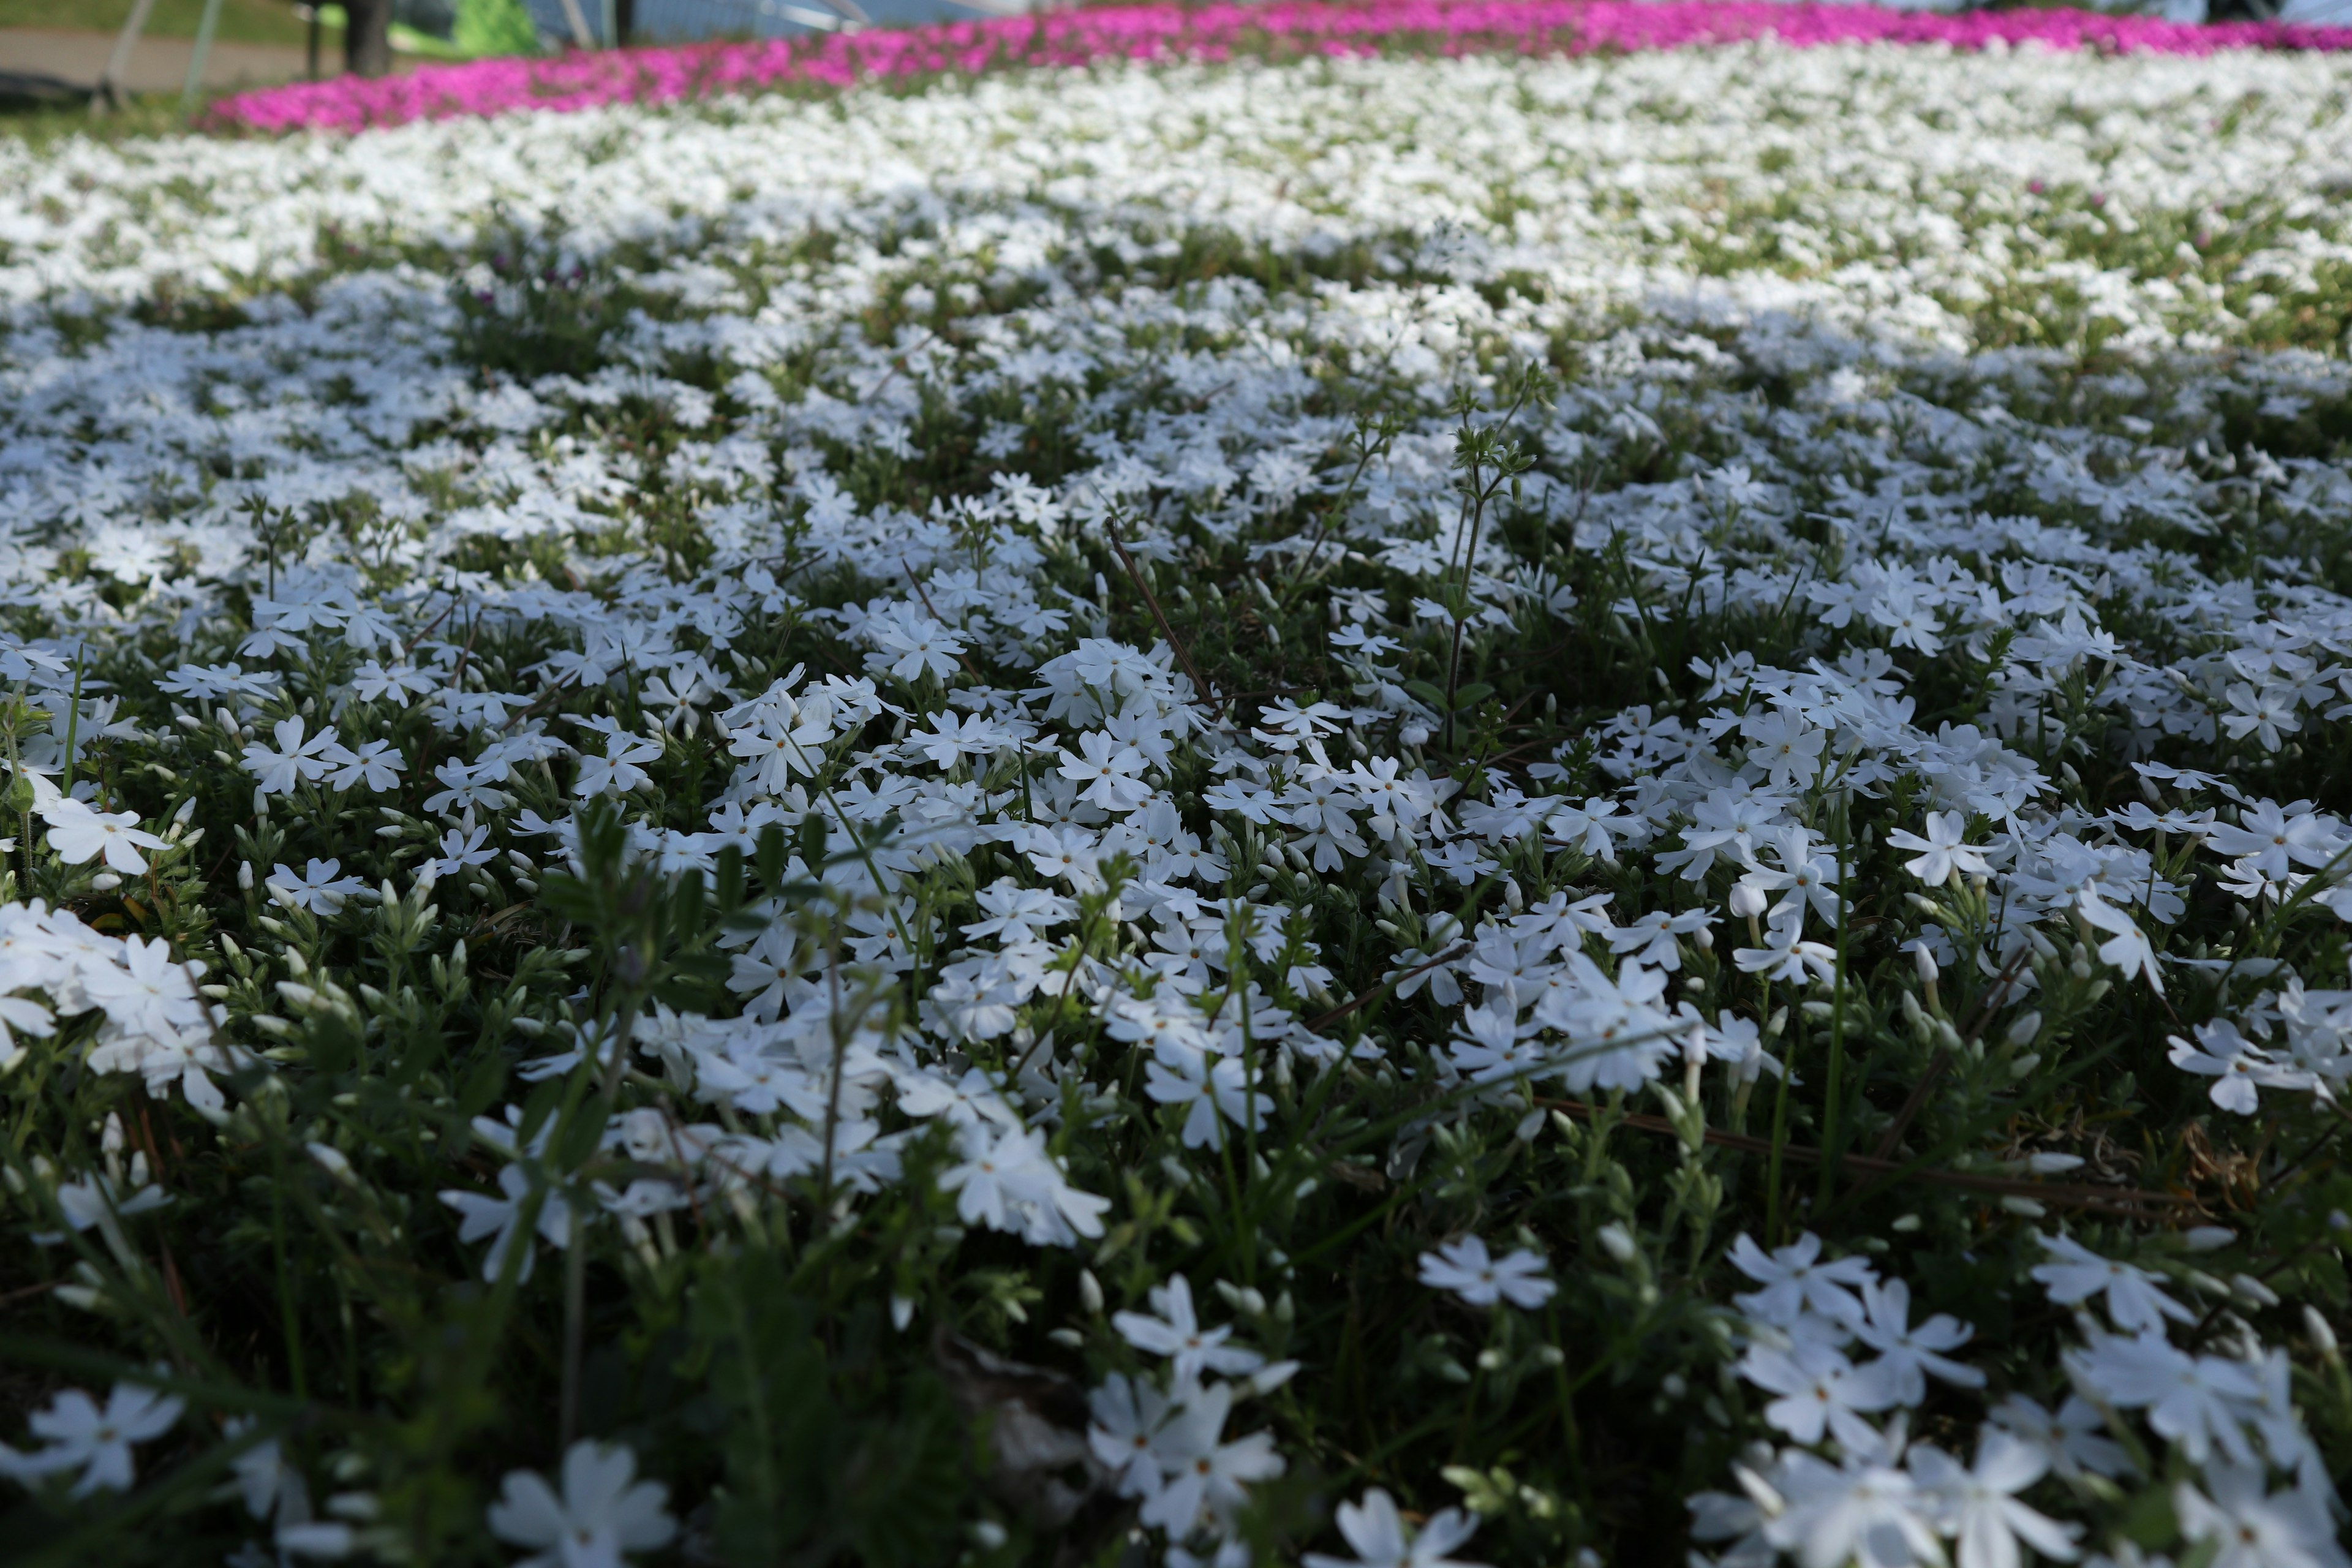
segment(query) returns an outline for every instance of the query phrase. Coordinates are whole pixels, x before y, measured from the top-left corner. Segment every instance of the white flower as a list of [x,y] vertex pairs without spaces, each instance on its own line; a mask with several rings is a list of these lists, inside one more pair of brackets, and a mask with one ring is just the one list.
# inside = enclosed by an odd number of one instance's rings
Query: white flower
[[25,1482],[75,1470],[81,1471],[69,1494],[79,1499],[100,1490],[128,1490],[136,1478],[131,1447],[160,1436],[178,1422],[184,1401],[133,1382],[116,1383],[103,1409],[80,1390],[68,1389],[55,1396],[47,1409],[34,1414],[27,1422],[32,1433],[49,1446],[28,1455],[0,1445],[0,1472]]
[[1112,1316],[1113,1325],[1129,1342],[1146,1352],[1171,1358],[1172,1373],[1181,1381],[1197,1380],[1205,1370],[1230,1376],[1253,1373],[1265,1364],[1265,1357],[1251,1350],[1225,1343],[1234,1331],[1230,1325],[1213,1330],[1204,1329],[1198,1323],[1189,1281],[1180,1273],[1149,1292],[1155,1317],[1124,1310]]
[[1784,904],[1766,928],[1766,945],[1759,948],[1735,948],[1735,965],[1744,973],[1759,974],[1776,983],[1801,984],[1809,973],[1826,983],[1835,979],[1836,950],[1826,943],[1801,939],[1804,904]]
[[1491,1258],[1485,1241],[1473,1234],[1421,1255],[1419,1264],[1421,1283],[1431,1288],[1454,1291],[1473,1307],[1489,1308],[1504,1302],[1529,1310],[1542,1306],[1556,1292],[1556,1284],[1545,1276],[1547,1263],[1540,1255],[1521,1247],[1499,1258]]
[[1800,1342],[1786,1351],[1760,1344],[1751,1346],[1738,1366],[1741,1376],[1780,1397],[1769,1403],[1764,1413],[1768,1425],[1809,1446],[1832,1435],[1850,1449],[1870,1447],[1874,1431],[1861,1416],[1888,1409],[1897,1403],[1894,1378],[1881,1363],[1873,1363],[1858,1367],[1834,1345]]
[[2168,1037],[2170,1062],[2183,1070],[2215,1079],[2207,1096],[2216,1107],[2242,1115],[2253,1115],[2258,1106],[2257,1088],[2309,1089],[2315,1081],[2307,1075],[2275,1062],[2263,1047],[2247,1039],[2230,1020],[2216,1018],[2196,1027],[2194,1042],[2179,1036]]
[[535,1472],[517,1470],[505,1476],[501,1497],[489,1508],[488,1526],[501,1541],[534,1550],[517,1568],[619,1568],[628,1552],[656,1550],[676,1537],[677,1525],[667,1510],[667,1488],[655,1481],[635,1481],[635,1459],[630,1447],[583,1439],[574,1443],[563,1457],[561,1497]]
[[1141,1519],[1180,1539],[1204,1522],[1225,1530],[1247,1495],[1247,1483],[1281,1475],[1286,1464],[1265,1432],[1254,1433],[1228,1443],[1221,1437],[1234,1399],[1231,1384],[1180,1384],[1174,1394],[1178,1407],[1153,1446],[1161,1464],[1161,1485],[1140,1508]]
[[331,788],[341,790],[362,787],[372,793],[386,793],[398,787],[399,776],[408,764],[389,741],[373,739],[345,753],[326,779]]
[[339,912],[349,897],[365,890],[365,884],[356,877],[340,876],[341,860],[310,858],[304,872],[298,874],[283,863],[277,863],[266,885],[284,900],[317,914],[331,916]]
[[1239,1057],[1213,1056],[1196,1048],[1164,1041],[1146,1064],[1145,1089],[1150,1098],[1162,1104],[1189,1106],[1181,1139],[1190,1148],[1223,1147],[1226,1121],[1240,1125],[1262,1121],[1276,1106],[1270,1096],[1247,1089],[1249,1065]]
[[83,991],[105,1011],[110,1022],[126,1033],[169,1039],[186,1027],[205,1026],[208,1018],[187,966],[173,961],[164,941],[126,937],[120,951],[120,963],[92,963],[82,966],[79,977]]
[[2048,1460],[2038,1449],[1995,1427],[1981,1432],[1975,1464],[1966,1468],[1937,1448],[1915,1447],[1909,1458],[1910,1468],[1939,1510],[1938,1527],[1958,1541],[1958,1568],[2021,1568],[2021,1541],[2045,1557],[2072,1561],[2079,1527],[2060,1524],[2016,1499],[2047,1472]]
[[1807,1452],[1792,1451],[1784,1456],[1778,1480],[1787,1506],[1763,1527],[1767,1541],[1795,1556],[1805,1568],[1904,1568],[1937,1563],[1942,1556],[1930,1498],[1923,1495],[1912,1477],[1874,1454],[1855,1457],[1843,1468],[1833,1467]]
[[163,838],[139,828],[137,813],[109,814],[97,811],[79,800],[62,796],[42,807],[41,815],[50,826],[46,840],[66,863],[81,864],[101,855],[110,869],[124,875],[143,874],[149,868],[139,849],[163,847]]
[[978,713],[961,718],[950,712],[936,711],[929,715],[930,728],[909,735],[907,744],[941,769],[952,768],[964,756],[990,756],[1015,743],[1014,731]]
[[2156,1276],[2133,1265],[2102,1258],[2068,1236],[2045,1234],[2039,1239],[2053,1261],[2033,1267],[2031,1277],[2044,1285],[2051,1300],[2059,1305],[2076,1306],[2095,1296],[2104,1295],[2108,1316],[2116,1328],[2129,1333],[2160,1330],[2165,1320],[2191,1322],[2195,1315],[2157,1288]]
[[1476,1530],[1476,1521],[1459,1509],[1448,1508],[1433,1516],[1409,1537],[1393,1500],[1384,1489],[1374,1488],[1367,1491],[1360,1504],[1340,1503],[1337,1510],[1337,1526],[1356,1556],[1345,1559],[1310,1552],[1302,1558],[1304,1568],[1482,1568],[1450,1557],[1453,1550],[1466,1542]]
[[1895,1403],[1911,1406],[1924,1399],[1926,1373],[1962,1387],[1982,1387],[1986,1380],[1983,1372],[1948,1359],[1942,1352],[1958,1349],[1973,1336],[1973,1328],[1947,1314],[1936,1314],[1916,1328],[1909,1326],[1909,1286],[1898,1279],[1884,1284],[1867,1283],[1864,1286],[1864,1318],[1852,1326],[1858,1341],[1881,1353],[1877,1364],[1891,1380]]
[[110,1226],[115,1220],[168,1206],[173,1198],[152,1182],[127,1195],[122,1195],[113,1176],[98,1171],[72,1182],[61,1183],[55,1193],[61,1214],[71,1229],[83,1232],[94,1226]]
[[1929,812],[1926,817],[1927,833],[1924,837],[1898,828],[1886,833],[1885,839],[1892,847],[1918,852],[1905,864],[1905,869],[1929,886],[1941,886],[1956,875],[1989,875],[1990,868],[1982,850],[1965,845],[1966,820],[1965,814]]
[[664,753],[662,742],[622,733],[608,733],[604,756],[583,754],[572,793],[582,797],[625,795],[651,784],[652,778],[643,765],[658,761]]
[[1139,776],[1147,765],[1141,752],[1102,731],[1088,731],[1079,735],[1079,752],[1064,750],[1060,775],[1079,785],[1080,798],[1105,810],[1118,813],[1129,811],[1150,800],[1153,793],[1150,784]]
[[1121,1497],[1151,1497],[1158,1493],[1167,1461],[1159,1446],[1175,1408],[1174,1403],[1154,1385],[1115,1373],[1089,1394],[1089,1445],[1098,1460],[1110,1470]]
[[2206,1466],[2204,1490],[2185,1480],[2175,1487],[2175,1510],[2189,1541],[2216,1544],[2208,1568],[2345,1568],[2352,1560],[2337,1543],[2330,1497],[2301,1488],[2269,1492],[2263,1469],[2254,1466],[2220,1463]]
[[1736,1298],[1738,1307],[1764,1322],[1785,1328],[1793,1325],[1801,1312],[1809,1310],[1842,1322],[1854,1323],[1864,1316],[1864,1305],[1854,1292],[1875,1279],[1868,1260],[1859,1255],[1822,1262],[1822,1245],[1819,1237],[1808,1231],[1790,1245],[1768,1255],[1745,1233],[1736,1238],[1729,1256],[1734,1265],[1765,1289]]
[[2239,826],[2216,822],[2205,829],[2210,845],[2273,881],[2287,877],[2292,866],[2316,868],[2326,865],[2341,848],[2341,836],[2327,820],[2311,812],[2307,800],[2284,808],[2266,799],[2241,808]]
[[2126,1450],[2105,1435],[2105,1422],[2095,1407],[2077,1394],[2069,1394],[2055,1415],[2023,1394],[2011,1394],[1990,1410],[1989,1420],[2040,1449],[2052,1470],[2070,1479],[2085,1473],[2116,1477],[2130,1472],[2131,1463]]
[[[470,1244],[494,1233],[496,1237],[484,1260],[484,1279],[496,1281],[504,1268],[506,1254],[514,1238],[532,1184],[529,1173],[521,1164],[510,1163],[501,1169],[499,1181],[503,1198],[491,1198],[461,1190],[444,1190],[438,1194],[440,1200],[462,1215],[459,1241]],[[534,1224],[538,1236],[551,1246],[562,1248],[569,1245],[572,1210],[562,1195],[550,1190],[542,1200]],[[520,1262],[519,1279],[530,1279],[536,1255],[527,1247]]]
[[868,658],[868,668],[887,670],[897,679],[912,683],[929,673],[943,680],[954,675],[963,643],[957,634],[925,616],[911,616],[896,621],[877,623],[872,629],[880,650]]
[[2263,1392],[2257,1373],[2241,1363],[2213,1356],[2193,1356],[2172,1346],[2155,1330],[2129,1338],[2099,1334],[2087,1347],[2066,1353],[2067,1370],[2092,1394],[2117,1408],[2147,1408],[2148,1425],[2164,1437],[2179,1443],[2192,1460],[2201,1463],[2216,1447],[2236,1462],[2250,1463],[2253,1450],[2245,1435],[2244,1421]]
[[462,826],[446,829],[440,841],[441,856],[422,863],[417,873],[420,881],[428,883],[494,861],[498,852],[488,845],[488,827],[468,823]]
[[2277,752],[2283,744],[2283,736],[2299,731],[2302,724],[2296,711],[2296,698],[2294,689],[2267,686],[2258,694],[2251,686],[2242,682],[2231,684],[2224,694],[2231,710],[2220,715],[2222,726],[2232,739],[2242,739],[2251,733],[2257,733],[2264,751]]
[[1108,1201],[1070,1186],[1059,1164],[1047,1151],[1043,1131],[1013,1127],[992,1136],[987,1127],[973,1122],[959,1131],[965,1160],[940,1173],[940,1188],[957,1194],[958,1215],[969,1224],[985,1224],[993,1229],[1021,1233],[1038,1245],[1073,1245],[1078,1237],[1099,1237]]
[[273,729],[277,751],[253,742],[244,747],[244,768],[257,778],[258,791],[264,795],[290,793],[299,782],[318,782],[355,759],[337,743],[336,728],[330,726],[305,741],[305,721],[297,715],[278,722]]
[[2113,934],[2097,948],[2101,961],[2123,972],[2126,978],[2144,973],[2156,992],[2162,994],[2163,984],[2153,943],[2127,913],[2104,903],[2092,885],[2084,887],[2075,904],[2083,919],[2100,931]]

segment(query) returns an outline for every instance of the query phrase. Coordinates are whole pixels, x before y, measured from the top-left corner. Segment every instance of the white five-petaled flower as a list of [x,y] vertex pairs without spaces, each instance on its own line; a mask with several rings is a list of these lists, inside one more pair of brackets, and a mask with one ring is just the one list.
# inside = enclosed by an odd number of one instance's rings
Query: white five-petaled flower
[[46,841],[68,864],[81,864],[101,855],[110,869],[126,875],[142,874],[149,868],[139,849],[163,847],[165,840],[137,826],[141,817],[134,812],[110,814],[98,811],[78,799],[61,796],[41,807],[41,815],[49,826]]
[[1445,1244],[1434,1251],[1420,1255],[1419,1278],[1423,1286],[1454,1291],[1471,1306],[1487,1308],[1505,1302],[1528,1310],[1542,1306],[1556,1292],[1556,1284],[1546,1276],[1547,1261],[1535,1251],[1520,1247],[1498,1258],[1491,1257],[1484,1240],[1474,1234]]
[[1119,1496],[1145,1499],[1158,1494],[1165,1469],[1159,1446],[1175,1407],[1171,1398],[1150,1384],[1115,1373],[1089,1394],[1090,1424],[1087,1443],[1097,1458],[1110,1472]]
[[658,761],[664,753],[663,743],[658,740],[615,732],[607,734],[604,755],[583,754],[572,794],[584,797],[628,794],[653,782],[644,764]]
[[1148,802],[1153,794],[1151,785],[1140,776],[1148,764],[1144,756],[1135,746],[1124,744],[1108,732],[1094,731],[1080,734],[1078,752],[1063,750],[1060,775],[1077,784],[1080,798],[1107,811],[1124,813]]
[[1247,1483],[1281,1475],[1286,1464],[1267,1432],[1255,1432],[1228,1443],[1222,1435],[1234,1398],[1233,1384],[1179,1384],[1173,1396],[1177,1406],[1153,1444],[1161,1466],[1161,1484],[1139,1510],[1142,1521],[1181,1539],[1204,1521],[1227,1529],[1247,1494]]
[[1256,1352],[1227,1343],[1234,1331],[1230,1325],[1215,1329],[1204,1329],[1198,1321],[1189,1280],[1176,1273],[1163,1285],[1152,1287],[1149,1296],[1156,1316],[1126,1311],[1114,1314],[1113,1324],[1129,1342],[1149,1353],[1170,1357],[1174,1376],[1181,1380],[1196,1380],[1206,1371],[1230,1376],[1250,1373],[1263,1366],[1265,1359]]
[[169,1039],[183,1029],[205,1026],[205,1010],[188,964],[173,961],[166,941],[124,938],[118,964],[86,964],[79,976],[84,992],[104,1010],[111,1022],[128,1033]]
[[2261,1467],[2219,1463],[2207,1466],[2204,1489],[2183,1480],[2175,1489],[2175,1510],[2189,1541],[2216,1544],[2208,1568],[2347,1568],[2352,1560],[2337,1543],[2328,1495],[2300,1487],[2271,1493]]
[[74,1470],[81,1471],[69,1494],[79,1499],[100,1490],[127,1490],[136,1479],[131,1447],[162,1436],[178,1421],[184,1401],[132,1382],[115,1384],[103,1408],[81,1390],[69,1389],[57,1394],[47,1410],[35,1413],[27,1422],[32,1433],[48,1446],[27,1455],[0,1444],[0,1472],[24,1482]]
[[299,782],[316,783],[355,759],[337,742],[336,728],[329,726],[305,740],[305,721],[299,715],[278,721],[273,728],[276,751],[254,742],[244,746],[244,769],[255,776],[261,795],[290,793]]
[[561,1496],[534,1472],[517,1470],[505,1476],[501,1496],[489,1509],[488,1524],[499,1540],[536,1550],[516,1568],[620,1568],[628,1552],[659,1549],[676,1538],[677,1526],[667,1508],[667,1489],[661,1482],[635,1480],[635,1458],[630,1447],[583,1439],[572,1444],[562,1460]]
[[1482,1568],[1448,1555],[1475,1534],[1476,1520],[1457,1507],[1437,1512],[1409,1535],[1395,1503],[1386,1491],[1376,1487],[1367,1491],[1360,1504],[1339,1503],[1335,1522],[1356,1556],[1349,1559],[1309,1552],[1302,1558],[1304,1568]]
[[1854,1256],[1823,1261],[1822,1238],[1808,1231],[1791,1244],[1768,1254],[1744,1233],[1735,1240],[1729,1260],[1763,1289],[1734,1299],[1741,1309],[1763,1321],[1783,1328],[1792,1325],[1802,1311],[1809,1310],[1841,1322],[1853,1323],[1864,1317],[1864,1305],[1855,1292],[1875,1278],[1867,1258]]
[[2074,1540],[2080,1527],[2059,1523],[2017,1499],[2019,1495],[2042,1479],[2050,1468],[2046,1457],[2033,1447],[2000,1429],[1988,1426],[1980,1434],[1975,1463],[1969,1468],[1932,1447],[1914,1448],[1908,1459],[1913,1475],[1936,1503],[1940,1528],[1958,1541],[1958,1568],[2022,1568],[2021,1542],[2048,1558],[2068,1562],[2075,1556]]
[[2194,1040],[2177,1036],[2168,1037],[2169,1060],[2183,1070],[2215,1079],[2208,1094],[2214,1106],[2243,1115],[2252,1115],[2259,1104],[2258,1087],[2308,1088],[2313,1080],[2305,1072],[2275,1062],[2265,1049],[2245,1037],[2231,1022],[2219,1018],[2197,1026]]
[[2241,807],[2239,826],[2215,822],[2204,830],[2210,846],[2274,882],[2287,877],[2293,866],[2315,868],[2326,865],[2344,847],[2341,826],[2313,811],[2311,801],[2300,800],[2283,806],[2273,801],[2263,800]]
[[1109,1201],[1071,1186],[1062,1168],[1048,1151],[1044,1131],[1013,1127],[992,1134],[989,1128],[975,1122],[961,1130],[963,1162],[940,1173],[940,1190],[956,1193],[959,1216],[969,1224],[987,1224],[992,1229],[1024,1233],[1034,1244],[1074,1245],[1077,1237],[1099,1237]]
[[[496,1237],[484,1260],[484,1279],[499,1279],[525,1208],[531,1184],[529,1173],[520,1163],[509,1163],[502,1169],[498,1181],[503,1196],[498,1199],[457,1189],[440,1191],[439,1199],[461,1215],[460,1242],[472,1243],[495,1233]],[[541,1200],[534,1226],[540,1237],[553,1247],[565,1247],[570,1240],[571,1209],[562,1195],[550,1190]],[[536,1255],[526,1247],[517,1278],[529,1279]]]
[[1800,1449],[1786,1455],[1779,1478],[1786,1504],[1763,1524],[1764,1540],[1790,1553],[1805,1568],[1903,1568],[1937,1563],[1941,1553],[1930,1499],[1922,1495],[1915,1478],[1894,1465],[1885,1445],[1864,1439],[1842,1468]]
[[1982,1387],[1987,1378],[1981,1371],[1949,1359],[1944,1352],[1956,1350],[1972,1338],[1973,1329],[1947,1314],[1936,1314],[1915,1327],[1909,1324],[1910,1296],[1907,1282],[1894,1279],[1882,1286],[1872,1282],[1864,1286],[1865,1316],[1853,1327],[1858,1341],[1880,1353],[1879,1365],[1892,1380],[1894,1395],[1898,1405],[1916,1405],[1925,1397],[1925,1377],[1928,1374],[1962,1387]]
[[1862,1415],[1885,1411],[1896,1403],[1894,1378],[1883,1362],[1874,1362],[1857,1367],[1835,1345],[1801,1341],[1786,1351],[1760,1344],[1751,1346],[1738,1365],[1741,1376],[1778,1396],[1766,1406],[1766,1422],[1802,1444],[1812,1445],[1830,1435],[1852,1450],[1869,1447],[1874,1432]]
[[488,827],[469,822],[446,830],[439,844],[440,857],[425,862],[418,868],[419,881],[428,882],[491,862],[497,858],[497,851],[488,844]]
[[2044,1285],[2053,1302],[2074,1307],[2104,1293],[2108,1316],[2116,1328],[2127,1333],[2160,1330],[2165,1320],[2191,1322],[2195,1315],[2158,1288],[2156,1276],[2133,1265],[2100,1257],[2069,1236],[2043,1235],[2040,1241],[2053,1260],[2035,1267],[2031,1277]]
[[2236,1463],[2251,1463],[2254,1455],[2244,1426],[2263,1390],[2256,1372],[2241,1362],[2213,1355],[2194,1356],[2170,1344],[2159,1331],[2150,1330],[2130,1338],[2097,1332],[2088,1347],[2065,1353],[2064,1363],[2080,1386],[2117,1408],[2147,1408],[2148,1425],[2162,1436],[2179,1443],[2190,1459],[2201,1463],[2217,1449]]
[[1927,813],[1925,837],[1899,828],[1887,833],[1886,843],[1896,848],[1916,852],[1905,865],[1905,869],[1930,886],[1941,886],[1956,874],[1986,875],[1991,870],[1983,850],[1965,845],[1966,817],[1962,813]]
[[2110,935],[2097,948],[2101,961],[2123,972],[2126,978],[2143,973],[2158,994],[2164,989],[2155,948],[2138,925],[2128,914],[2104,902],[2098,896],[2095,886],[2085,885],[2077,896],[2076,906],[2083,918],[2092,926]]
[[349,897],[365,890],[365,885],[359,878],[341,875],[341,859],[323,859],[310,858],[305,870],[298,874],[282,862],[277,863],[266,884],[275,897],[316,914],[331,916],[339,912]]

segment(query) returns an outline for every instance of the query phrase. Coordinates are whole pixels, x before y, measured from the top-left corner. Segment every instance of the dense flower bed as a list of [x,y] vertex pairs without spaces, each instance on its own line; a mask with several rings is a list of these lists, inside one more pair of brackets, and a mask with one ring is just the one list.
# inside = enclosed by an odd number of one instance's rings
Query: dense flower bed
[[2336,51],[2352,47],[2352,28],[2251,22],[2205,26],[2083,10],[2032,9],[1948,15],[1851,5],[1786,5],[1747,0],[1378,0],[1363,5],[1299,4],[1113,6],[901,29],[828,34],[814,37],[568,55],[553,59],[503,58],[426,68],[372,81],[351,78],[265,89],[224,100],[213,111],[222,123],[268,131],[397,124],[420,118],[492,114],[527,108],[563,111],[616,103],[656,103],[761,88],[831,87],[1015,67],[1071,67],[1108,60],[1221,60],[1241,56],[1355,56],[1401,48],[1419,52],[1606,53],[1673,49],[1769,37],[1787,48],[1882,41],[1976,49],[2013,46],[2200,56],[2251,48]]
[[782,96],[308,137],[0,149],[0,499],[9,854],[0,910],[0,1113],[6,1116],[0,1470],[26,1490],[5,1538],[25,1561],[699,1563],[1340,1564],[1854,1562],[2336,1567],[2352,1390],[2332,1323],[2346,1299],[2352,533],[2344,64],[2325,53],[1955,53],[1830,42],[1683,52],[1099,66],[803,100]]

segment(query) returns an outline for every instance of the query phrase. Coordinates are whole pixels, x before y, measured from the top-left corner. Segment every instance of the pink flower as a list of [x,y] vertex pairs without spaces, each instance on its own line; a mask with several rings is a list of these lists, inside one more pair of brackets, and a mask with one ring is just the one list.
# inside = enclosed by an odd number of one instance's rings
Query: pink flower
[[475,61],[373,79],[345,78],[260,89],[225,100],[211,111],[222,124],[262,131],[340,130],[532,109],[562,113],[624,102],[655,103],[798,83],[847,87],[860,80],[1015,67],[1082,66],[1102,59],[1218,61],[1240,53],[1358,58],[1403,37],[1448,56],[1484,51],[1529,54],[1653,51],[1727,44],[1769,36],[1792,49],[1862,42],[1927,44],[1969,49],[2032,42],[2046,48],[2205,56],[2229,49],[2352,50],[2352,29],[2263,22],[2205,26],[2077,10],[2021,10],[1949,15],[1843,5],[1787,5],[1751,0],[1381,0],[1343,6],[1313,0],[1277,0],[1263,5],[1221,5],[1187,12],[1173,4],[1105,7],[850,34]]

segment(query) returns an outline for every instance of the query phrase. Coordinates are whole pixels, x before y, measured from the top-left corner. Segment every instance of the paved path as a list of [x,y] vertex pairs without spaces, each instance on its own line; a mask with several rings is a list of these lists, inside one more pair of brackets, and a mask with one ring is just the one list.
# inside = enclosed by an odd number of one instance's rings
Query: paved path
[[[87,97],[94,87],[114,41],[113,33],[62,29],[0,28],[0,98],[63,100]],[[303,76],[307,60],[302,47],[216,40],[208,56],[204,85],[214,89],[288,80]],[[142,37],[133,52],[125,86],[131,92],[176,90],[184,87],[194,47],[193,38]],[[321,68],[331,72],[341,69],[340,35],[323,39]]]

